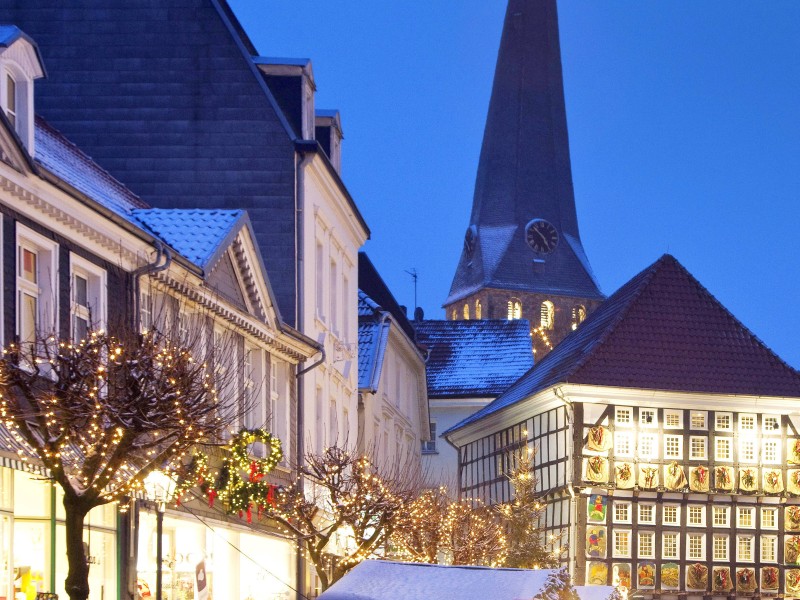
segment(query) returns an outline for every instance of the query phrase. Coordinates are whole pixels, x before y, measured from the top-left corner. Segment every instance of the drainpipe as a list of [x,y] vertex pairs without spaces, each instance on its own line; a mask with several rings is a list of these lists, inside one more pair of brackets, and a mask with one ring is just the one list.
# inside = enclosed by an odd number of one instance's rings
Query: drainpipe
[[[295,156],[296,167],[295,176],[295,217],[296,221],[295,236],[295,244],[297,260],[296,280],[295,323],[298,330],[305,335],[303,313],[305,296],[304,273],[305,259],[304,255],[305,169],[313,158],[313,153],[304,151],[296,146],[296,152],[302,157],[298,162]],[[300,377],[323,363],[326,357],[323,346],[320,360],[308,367],[297,372],[297,434],[298,464],[302,464],[304,456],[304,401],[303,384]],[[297,542],[296,563],[296,582],[295,589],[305,598],[305,565],[302,555],[302,541],[298,538]],[[304,483],[303,478],[299,478],[300,492],[304,492]]]
[[148,263],[136,269],[131,273],[133,280],[133,300],[132,304],[133,308],[133,313],[131,322],[134,330],[138,329],[140,312],[140,276],[147,274],[151,274],[165,270],[171,265],[172,259],[172,255],[170,249],[163,244],[160,240],[155,240],[154,243],[157,253],[156,257],[152,263]]

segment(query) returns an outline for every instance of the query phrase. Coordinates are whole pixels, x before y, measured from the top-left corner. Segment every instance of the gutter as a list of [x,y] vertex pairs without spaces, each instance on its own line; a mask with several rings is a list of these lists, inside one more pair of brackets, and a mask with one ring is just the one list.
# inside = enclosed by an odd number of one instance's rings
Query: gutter
[[152,263],[148,263],[138,268],[131,272],[133,283],[132,289],[133,297],[132,301],[133,313],[131,317],[131,321],[134,331],[138,328],[140,315],[140,279],[142,275],[150,275],[168,269],[172,262],[172,253],[168,247],[159,240],[154,241],[157,253],[156,257]]

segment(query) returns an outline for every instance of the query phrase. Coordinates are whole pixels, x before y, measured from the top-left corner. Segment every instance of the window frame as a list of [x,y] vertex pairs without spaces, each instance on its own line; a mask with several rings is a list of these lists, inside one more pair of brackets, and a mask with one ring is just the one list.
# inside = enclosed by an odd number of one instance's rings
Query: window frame
[[[664,425],[664,429],[683,429],[683,409],[665,409],[663,421]],[[670,421],[672,417],[677,417],[677,424],[671,424]]]
[[[714,460],[717,462],[733,462],[733,437],[714,437]],[[724,442],[727,446],[727,457],[721,457],[719,450],[720,450],[720,444]]]
[[[724,506],[714,505],[712,507],[712,523],[713,527],[719,527],[730,528],[731,521],[730,517],[731,507],[723,505]],[[717,523],[717,514],[725,514],[724,523]]]
[[[726,534],[720,534],[714,533],[712,540],[712,562],[729,562],[730,556],[730,535]],[[724,542],[724,556],[718,556],[717,551],[718,547],[717,544],[718,540]]]
[[[746,506],[738,505],[736,513],[736,529],[756,529],[756,506]],[[743,514],[748,514],[750,523],[749,525],[743,522]]]
[[[629,431],[621,431],[619,432],[615,432],[614,439],[614,456],[631,457],[634,455],[634,434]],[[627,443],[627,450],[621,450],[620,445],[623,440]]]
[[[17,222],[16,227],[15,254],[15,290],[17,301],[15,334],[21,339],[22,314],[21,307],[21,294],[26,293],[36,298],[36,312],[34,328],[34,337],[39,333],[51,333],[59,330],[59,310],[60,302],[58,281],[59,247],[58,243]],[[37,279],[35,283],[24,279],[21,271],[22,249],[33,252],[36,256],[36,275]],[[52,304],[52,308],[47,305],[48,299]]]
[[[769,506],[761,506],[760,515],[760,525],[761,529],[772,530],[778,530],[778,508]],[[764,516],[766,512],[772,514],[772,525],[765,524]]]
[[738,462],[749,464],[758,464],[758,441],[753,438],[739,438],[738,457]]
[[[639,427],[649,429],[658,427],[658,413],[657,409],[651,408],[639,408]],[[652,414],[652,421],[648,423],[643,420],[644,413]]]
[[[657,434],[644,432],[646,433],[639,433],[637,449],[637,452],[640,458],[653,459],[658,459],[659,455],[658,448],[659,450],[658,438]],[[652,450],[649,454],[642,451],[643,441],[647,439]]]
[[[751,534],[736,534],[736,562],[742,562],[751,563],[755,561],[755,535]],[[742,557],[742,549],[741,542],[743,541],[748,541],[749,545],[749,558]]]
[[[680,526],[681,522],[681,506],[678,504],[666,503],[668,504],[662,504],[662,521],[663,525],[672,526]],[[675,509],[675,521],[667,521],[666,508]]]
[[[630,524],[632,523],[632,503],[627,501],[616,501],[616,499],[613,503],[613,507],[612,520],[613,523]],[[625,509],[627,517],[622,518],[618,518],[618,509]]]
[[[662,543],[662,558],[672,560],[677,560],[680,558],[681,538],[680,533],[670,531],[668,532],[662,533],[661,539]],[[674,552],[670,553],[667,549],[667,544],[668,540],[674,540],[675,543]]]
[[[631,558],[632,552],[632,530],[628,529],[613,529],[612,552],[612,558]],[[627,550],[625,554],[618,552],[618,541],[623,534],[627,537]]]
[[[728,432],[733,432],[733,412],[715,412],[714,420],[715,426],[715,431]],[[720,418],[727,419],[729,425],[720,425]]]
[[[71,252],[70,253],[70,335],[75,336],[75,319],[80,318],[86,319],[89,327],[98,330],[105,330],[107,326],[107,273],[105,269]],[[87,306],[79,306],[75,298],[75,276],[80,276],[87,280]],[[92,295],[97,304],[96,308],[91,305]]]
[[[761,454],[762,462],[766,464],[782,464],[782,457],[781,442],[779,438],[769,438],[761,440]],[[767,458],[767,448],[775,448],[775,455],[771,460]]]
[[[750,431],[757,432],[758,428],[758,416],[754,413],[738,413],[738,431],[741,432]],[[752,420],[752,427],[746,427],[745,424],[746,421]]]
[[[683,456],[683,436],[675,434],[664,434],[663,455],[665,460],[670,459],[682,460]],[[670,454],[668,451],[670,441],[674,442],[677,441],[677,454]]]
[[[766,414],[761,417],[762,421],[761,434],[765,436],[781,436],[781,416],[776,414]],[[766,422],[767,424],[767,420],[774,420],[776,425],[774,429],[767,429]]]
[[[708,411],[698,410],[690,410],[689,417],[689,425],[690,425],[689,429],[696,431],[708,431]],[[702,416],[702,425],[697,425],[696,427],[694,420],[696,416]]]
[[[655,558],[655,533],[651,531],[639,531],[637,534],[637,540],[638,544],[637,549],[637,554],[638,558],[646,558],[651,559]],[[649,539],[650,553],[646,554],[642,551],[644,539]]]
[[[706,527],[706,507],[703,505],[691,504],[687,506],[687,527]],[[700,518],[699,522],[693,522],[692,520],[693,512],[698,515],[698,509]]]
[[[656,521],[655,515],[656,513],[656,505],[653,503],[637,503],[637,520],[638,524],[655,525]],[[649,519],[645,519],[643,516],[642,511],[643,508],[649,508],[651,515]]]
[[[686,560],[697,561],[706,561],[706,533],[697,533],[693,532],[691,533],[687,533],[686,538]],[[696,556],[691,553],[693,552],[692,543],[693,539],[699,539],[700,541],[700,553]]]
[[[689,460],[708,460],[708,436],[689,436]],[[695,455],[695,450],[694,443],[697,441],[702,441],[702,449],[703,451],[701,456]]]
[[[778,535],[759,535],[759,556],[760,562],[774,563],[778,562]],[[772,558],[766,558],[764,550],[765,548],[765,542],[770,542]]]
[[[633,428],[633,407],[625,406],[616,406],[615,409],[614,425],[618,427]],[[625,413],[627,411],[627,420],[621,420],[620,415]]]

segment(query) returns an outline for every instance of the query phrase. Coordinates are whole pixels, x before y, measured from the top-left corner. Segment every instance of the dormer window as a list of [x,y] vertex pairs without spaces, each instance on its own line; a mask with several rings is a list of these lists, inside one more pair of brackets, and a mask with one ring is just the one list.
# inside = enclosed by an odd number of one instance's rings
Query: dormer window
[[11,74],[6,74],[6,88],[4,108],[7,117],[12,126],[16,129],[17,125],[17,86],[15,80]]

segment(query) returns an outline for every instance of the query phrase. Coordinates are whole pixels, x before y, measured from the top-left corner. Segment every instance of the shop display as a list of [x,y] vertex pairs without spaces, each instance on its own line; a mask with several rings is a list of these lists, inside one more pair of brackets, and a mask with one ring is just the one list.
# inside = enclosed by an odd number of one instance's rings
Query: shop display
[[784,528],[788,531],[800,531],[800,506],[795,505],[785,506]]
[[620,489],[632,489],[635,484],[633,473],[633,464],[628,462],[622,462],[615,465],[615,476],[616,487]]
[[784,488],[782,474],[780,470],[776,469],[770,469],[768,470],[764,470],[763,475],[763,488],[765,493],[777,494],[783,492]]
[[779,571],[777,567],[763,567],[761,570],[761,590],[767,592],[777,592],[779,588],[780,577],[779,576]]
[[609,430],[603,426],[598,426],[590,428],[587,439],[587,446],[590,451],[604,452],[608,450],[612,447],[612,436]]
[[661,589],[678,589],[680,585],[679,565],[676,563],[666,563],[661,566]]
[[731,572],[729,567],[714,567],[712,573],[712,592],[730,592],[733,588],[733,582],[731,576]]
[[655,489],[658,485],[659,481],[658,476],[658,467],[654,465],[646,464],[639,465],[639,475],[638,484],[641,489]]
[[606,523],[607,505],[607,498],[600,495],[595,495],[590,498],[592,499],[587,505],[587,520],[591,523]]
[[734,471],[733,467],[725,466],[717,466],[714,471],[715,479],[714,483],[717,490],[730,492],[734,491],[735,485]]
[[708,587],[708,568],[705,564],[698,563],[687,566],[687,577],[686,584],[688,589],[699,591],[706,591]]
[[640,563],[637,568],[637,577],[638,587],[644,589],[651,589],[655,587],[655,578],[656,568],[655,563],[648,562],[646,563]]
[[696,467],[690,467],[689,472],[689,486],[692,491],[699,492],[709,492],[709,484],[710,476],[709,469],[705,466],[701,465]]
[[597,483],[607,483],[609,475],[608,470],[608,459],[603,457],[594,456],[588,458],[586,462],[586,480]]
[[758,469],[748,467],[744,468],[741,468],[739,472],[739,488],[741,492],[756,492],[758,489]]
[[755,569],[753,568],[740,568],[736,570],[736,588],[737,592],[743,592],[747,593],[755,591],[757,585]]
[[675,491],[684,488],[686,485],[686,480],[683,467],[675,461],[665,466],[665,486],[667,489]]
[[607,585],[608,575],[608,568],[605,563],[597,562],[589,562],[587,569],[587,585]]
[[606,527],[588,527],[586,534],[586,553],[589,558],[606,558],[606,545],[607,541],[606,536]]

